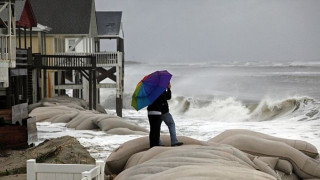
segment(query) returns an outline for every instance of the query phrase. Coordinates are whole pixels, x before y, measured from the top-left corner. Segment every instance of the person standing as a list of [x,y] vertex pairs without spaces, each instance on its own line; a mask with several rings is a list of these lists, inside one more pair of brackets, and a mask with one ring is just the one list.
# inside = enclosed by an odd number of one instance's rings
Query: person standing
[[161,102],[161,118],[165,123],[168,127],[170,135],[171,142],[171,146],[179,146],[183,145],[183,142],[178,141],[177,137],[176,136],[176,132],[175,123],[171,114],[169,111],[169,106],[167,100],[170,100],[171,98],[171,84],[169,81],[169,83],[166,90],[161,94],[159,98],[161,99],[160,104]]

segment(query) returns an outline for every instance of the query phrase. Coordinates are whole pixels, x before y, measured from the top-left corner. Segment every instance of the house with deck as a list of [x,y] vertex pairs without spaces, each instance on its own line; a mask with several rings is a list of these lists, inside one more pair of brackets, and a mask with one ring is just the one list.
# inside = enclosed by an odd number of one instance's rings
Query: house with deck
[[[1,0],[0,5],[0,134],[0,144],[2,149],[5,145],[9,147],[10,143],[14,146],[25,147],[36,138],[36,132],[35,119],[28,117],[28,104],[35,103],[43,98],[57,96],[65,93],[68,89],[73,91],[72,95],[89,101],[89,109],[95,109],[99,99],[99,88],[114,88],[116,92],[116,111],[118,116],[122,116],[122,106],[124,63],[124,38],[121,23],[122,12],[96,12],[94,0]],[[101,51],[100,41],[113,38],[116,47],[115,51]],[[106,79],[111,80],[105,84]],[[12,124],[20,126],[11,127]],[[15,136],[8,135],[15,134]]]
[[[30,80],[29,82],[29,61],[31,61],[31,42],[26,42],[27,31],[31,32],[33,27],[37,26],[37,23],[29,0],[22,0],[18,1],[10,0],[2,0],[0,3],[0,79],[0,149],[11,148],[26,147],[32,142],[36,141],[36,130],[35,119],[28,117],[28,96],[30,92],[28,90]],[[24,39],[24,46],[22,46],[22,39]]]
[[[34,62],[37,73],[41,78],[38,82],[41,91],[35,94],[41,94],[41,98],[51,97],[67,93],[66,90],[72,90],[72,96],[88,100],[90,109],[95,109],[96,105],[99,101],[99,88],[115,88],[117,96],[116,101],[117,105],[116,109],[118,116],[122,116],[123,77],[124,73],[124,55],[123,36],[119,36],[121,31],[121,13],[116,16],[111,16],[116,18],[109,18],[110,16],[100,16],[100,13],[95,11],[95,2],[92,0],[30,0],[39,24],[44,24],[52,29],[45,34],[45,42],[37,40],[39,36],[33,35],[33,52],[37,52],[37,46],[45,49],[38,49],[39,54],[35,56]],[[108,51],[100,52],[100,40],[105,39],[116,39],[117,50],[112,52]],[[113,83],[102,83],[106,79],[110,79]],[[103,29],[111,28],[113,32],[104,30]],[[32,97],[37,101],[40,97]],[[112,20],[118,23],[108,22]]]

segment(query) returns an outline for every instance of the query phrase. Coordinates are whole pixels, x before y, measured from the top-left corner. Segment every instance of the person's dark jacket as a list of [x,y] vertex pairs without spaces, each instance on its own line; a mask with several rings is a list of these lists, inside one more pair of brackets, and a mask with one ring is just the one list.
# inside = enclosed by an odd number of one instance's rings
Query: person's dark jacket
[[147,110],[150,111],[159,111],[163,114],[167,113],[168,111],[169,113],[169,107],[167,101],[171,99],[171,92],[170,88],[166,88],[168,89],[162,93],[152,104],[148,106]]

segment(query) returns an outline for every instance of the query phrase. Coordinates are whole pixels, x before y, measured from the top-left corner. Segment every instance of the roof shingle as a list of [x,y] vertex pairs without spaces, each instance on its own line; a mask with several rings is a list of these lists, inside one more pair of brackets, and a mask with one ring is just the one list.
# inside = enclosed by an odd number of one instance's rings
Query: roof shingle
[[51,27],[53,31],[50,31],[50,34],[89,34],[90,24],[92,5],[93,5],[92,0],[30,0],[34,12],[38,23]]

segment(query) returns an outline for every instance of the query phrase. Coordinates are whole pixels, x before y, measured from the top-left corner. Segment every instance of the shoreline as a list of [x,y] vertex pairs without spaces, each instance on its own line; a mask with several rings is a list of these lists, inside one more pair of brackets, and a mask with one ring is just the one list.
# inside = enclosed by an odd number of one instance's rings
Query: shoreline
[[[76,112],[82,112],[79,117],[75,116],[73,119],[69,119],[70,122],[64,123],[44,122],[37,122],[39,142],[37,144],[47,139],[56,138],[60,136],[70,135],[76,138],[80,143],[90,154],[95,160],[107,160],[115,150],[124,144],[138,138],[147,137],[147,134],[142,135],[133,133],[125,134],[109,134],[108,130],[87,129],[89,130],[66,127],[68,126],[66,125],[75,119],[77,120],[74,127],[78,127],[83,122],[89,123],[89,127],[91,127],[92,116],[93,118],[101,116],[108,119],[114,116],[112,110],[108,110],[109,114],[94,113],[90,111],[77,109]],[[175,118],[177,130],[177,136],[182,135],[187,137],[191,137],[197,140],[206,141],[218,135],[228,129],[247,129],[265,133],[273,136],[285,138],[289,135],[294,139],[303,138],[300,140],[305,140],[312,137],[312,133],[317,133],[310,130],[310,135],[306,134],[303,135],[298,133],[305,133],[306,128],[315,128],[314,123],[317,123],[314,121],[307,121],[302,123],[298,121],[289,123],[288,125],[286,121],[273,121],[251,122],[221,122],[205,120],[186,119],[182,116],[177,115]],[[60,118],[65,116],[63,112],[67,106],[57,103],[53,104],[44,104],[45,106],[31,113],[32,114],[40,113],[40,117],[51,120]],[[134,125],[139,125],[141,128],[148,129],[148,122],[144,112],[136,112],[128,110],[124,110],[124,116],[123,120],[127,121]],[[169,134],[165,125],[163,123],[161,134]],[[108,121],[108,123],[100,127],[110,127],[110,122],[120,122],[120,118],[115,121]],[[44,115],[43,113],[50,113],[51,109],[54,113],[52,114],[58,117]],[[116,126],[118,128],[128,124],[120,124]],[[317,146],[319,150],[320,144],[317,144]],[[282,131],[278,130],[283,127]],[[72,103],[73,108],[75,104]]]

